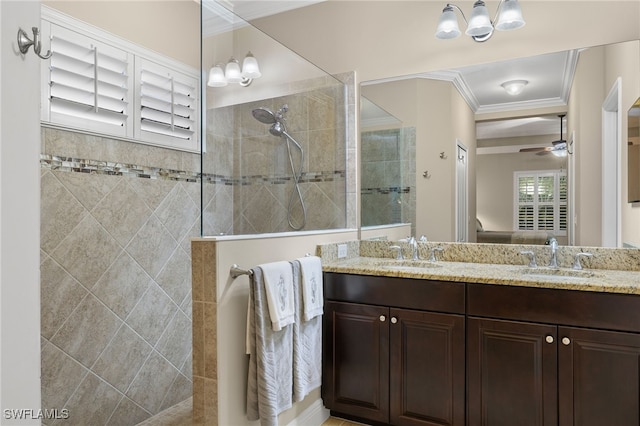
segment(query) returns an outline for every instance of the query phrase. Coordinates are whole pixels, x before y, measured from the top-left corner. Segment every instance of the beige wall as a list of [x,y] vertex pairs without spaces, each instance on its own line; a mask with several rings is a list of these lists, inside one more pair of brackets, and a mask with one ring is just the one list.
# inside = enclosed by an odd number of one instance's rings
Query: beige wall
[[[518,31],[498,32],[488,43],[476,44],[464,35],[454,40],[437,40],[434,35],[438,19],[446,2],[428,1],[328,1],[279,15],[251,21],[254,25],[330,73],[356,70],[359,82],[424,72],[585,47],[640,39],[640,29],[635,18],[621,19],[640,15],[640,4],[639,0],[625,1],[598,0],[591,1],[559,0],[555,1],[522,1],[522,7],[527,25]],[[467,13],[472,9],[473,0],[455,2]],[[497,1],[489,1],[486,6],[493,12],[497,6]],[[594,32],[594,26],[603,29]],[[579,15],[579,19],[567,19]],[[331,31],[326,31],[330,23]]]
[[[489,154],[477,156],[477,185],[478,211],[477,215],[486,231],[512,231],[514,227],[514,171],[520,171],[555,170],[566,169],[566,158],[561,158],[550,155],[539,156],[534,153],[525,154],[519,153],[507,153],[503,154]],[[549,135],[546,144],[553,139]]]
[[640,41],[635,41],[608,47],[606,51],[607,59],[606,77],[608,84],[612,84],[612,80],[620,76],[622,80],[622,100],[621,123],[621,176],[622,226],[622,243],[629,243],[637,246],[640,245],[640,203],[628,203],[628,154],[627,150],[628,130],[628,121],[627,112],[640,95]]
[[640,211],[637,206],[627,203],[627,154],[626,150],[627,126],[626,112],[640,94],[640,42],[634,41],[605,47],[591,48],[581,53],[569,103],[568,124],[568,134],[575,130],[576,190],[576,245],[600,246],[602,238],[602,190],[612,191],[612,188],[602,188],[602,105],[617,78],[621,77],[621,132],[620,137],[622,142],[621,155],[622,241],[637,244],[640,240]]
[[119,1],[91,0],[45,0],[41,3],[46,5],[132,42],[169,57],[195,68],[200,68],[200,5],[192,0],[175,0],[159,1],[155,0]]

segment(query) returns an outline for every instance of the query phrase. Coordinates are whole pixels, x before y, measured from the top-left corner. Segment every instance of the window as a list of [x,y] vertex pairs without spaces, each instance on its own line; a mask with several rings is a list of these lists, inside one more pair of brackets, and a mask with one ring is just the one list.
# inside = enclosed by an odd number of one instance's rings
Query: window
[[567,181],[566,172],[560,171],[541,171],[537,172],[514,172],[515,202],[514,229],[525,231],[549,231],[559,235],[566,235],[567,227]]
[[136,95],[136,109],[137,115],[136,138],[148,141],[161,141],[172,142],[174,146],[183,146],[189,148],[197,149],[196,139],[197,131],[196,125],[197,98],[198,83],[197,79],[144,59],[136,57],[136,74],[137,80]]
[[199,120],[199,84],[198,71],[174,60],[160,55],[42,5],[42,29],[43,39],[50,38],[51,59],[42,62],[42,123],[51,126],[60,127],[193,152],[199,152],[198,130]]
[[131,112],[128,99],[131,82],[130,75],[131,55],[124,51],[82,36],[57,25],[52,24],[50,28],[51,50],[52,54],[49,65],[46,70],[46,78],[48,83],[43,91],[48,108],[44,109],[43,120],[73,127],[91,127],[96,131],[126,137],[131,124]]

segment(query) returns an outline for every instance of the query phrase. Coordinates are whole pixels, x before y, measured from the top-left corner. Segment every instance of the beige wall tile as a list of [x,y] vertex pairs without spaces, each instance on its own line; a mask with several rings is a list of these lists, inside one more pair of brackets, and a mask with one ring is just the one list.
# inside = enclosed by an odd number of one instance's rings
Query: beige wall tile
[[41,267],[41,335],[47,339],[51,338],[82,300],[88,293],[86,289],[80,284],[51,258],[46,258]]
[[122,325],[110,343],[102,353],[92,368],[94,372],[120,391],[124,393],[132,382],[153,348],[140,337],[129,327],[126,325]]
[[120,319],[90,293],[78,306],[52,338],[51,342],[63,350],[73,358],[87,367],[91,367],[110,341],[122,323]]

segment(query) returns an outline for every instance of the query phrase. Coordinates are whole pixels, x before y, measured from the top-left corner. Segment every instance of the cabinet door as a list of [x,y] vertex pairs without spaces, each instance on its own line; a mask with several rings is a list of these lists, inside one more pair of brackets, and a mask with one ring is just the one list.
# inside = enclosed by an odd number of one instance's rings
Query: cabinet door
[[393,425],[408,426],[464,425],[465,407],[465,380],[464,317],[459,315],[432,313],[391,308],[390,340],[391,344],[390,383],[390,416]]
[[467,326],[468,426],[552,426],[557,425],[557,352],[556,337],[557,327],[548,325],[483,319],[469,317]]
[[327,301],[325,305],[323,354],[324,358],[323,383],[323,398],[326,407],[333,411],[376,421],[387,423],[389,419],[389,309],[384,307]]
[[600,426],[604,425],[627,426],[638,426],[640,422],[640,335],[636,334],[560,327],[558,334],[560,339],[559,346],[559,413],[561,426]]

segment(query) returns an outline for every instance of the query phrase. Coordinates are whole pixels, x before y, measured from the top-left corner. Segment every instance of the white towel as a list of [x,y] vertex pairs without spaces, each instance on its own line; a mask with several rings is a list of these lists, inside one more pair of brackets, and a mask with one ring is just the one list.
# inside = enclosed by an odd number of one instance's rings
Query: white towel
[[306,395],[311,391],[321,386],[322,378],[322,316],[316,316],[308,321],[302,321],[303,310],[301,276],[301,263],[298,261],[293,261],[294,291],[296,295],[296,320],[293,325],[293,401],[296,402],[303,400]]
[[295,311],[294,306],[293,279],[292,266],[290,262],[283,261],[258,265],[262,272],[267,298],[269,313],[273,330],[278,331],[287,325],[292,324],[295,320],[294,315]]
[[256,267],[250,280],[250,306],[249,325],[251,337],[247,390],[247,418],[252,421],[260,419],[260,426],[278,426],[278,414],[292,406],[293,370],[293,326],[288,326],[279,331],[273,331],[269,318],[268,303],[261,269]]
[[308,321],[317,316],[323,314],[323,284],[321,259],[316,256],[307,256],[302,258],[296,259],[300,264],[302,279],[302,293],[304,320]]

